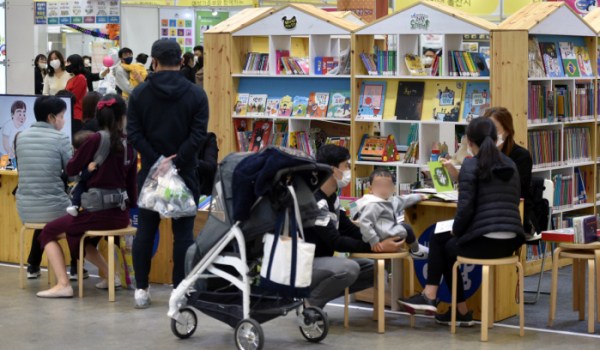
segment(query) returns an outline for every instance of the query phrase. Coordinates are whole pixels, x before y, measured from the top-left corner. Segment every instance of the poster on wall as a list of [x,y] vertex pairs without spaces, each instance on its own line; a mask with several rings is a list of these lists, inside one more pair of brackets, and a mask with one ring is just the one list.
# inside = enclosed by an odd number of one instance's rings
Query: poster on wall
[[558,0],[567,3],[574,11],[580,15],[584,16],[586,15],[594,9],[598,7],[599,5],[597,0]]
[[194,9],[167,9],[161,8],[159,14],[160,26],[160,37],[161,39],[165,38],[176,41],[180,46],[183,54],[184,53],[188,52],[193,53],[193,48],[195,44],[194,19]]
[[198,11],[196,11],[196,45],[203,45],[203,35],[205,31],[211,28],[221,22],[229,18],[229,12]]
[[95,41],[91,43],[92,61],[92,73],[100,73],[104,68],[103,59],[108,56],[108,50],[114,46],[113,41]]
[[74,24],[116,24],[120,23],[120,4],[119,0],[87,0],[83,1],[36,1],[35,5],[34,24],[38,25],[43,24],[53,25]]

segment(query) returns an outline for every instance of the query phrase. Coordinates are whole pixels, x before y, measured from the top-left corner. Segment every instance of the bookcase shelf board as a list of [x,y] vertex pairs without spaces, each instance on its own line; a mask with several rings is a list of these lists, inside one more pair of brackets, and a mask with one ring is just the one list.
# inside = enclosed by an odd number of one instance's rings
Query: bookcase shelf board
[[468,77],[446,76],[410,76],[412,75],[404,76],[385,76],[363,75],[357,75],[356,78],[359,79],[388,79],[393,80],[391,79],[400,80],[458,80],[456,79],[465,80],[484,81],[488,81],[491,79],[488,77]]

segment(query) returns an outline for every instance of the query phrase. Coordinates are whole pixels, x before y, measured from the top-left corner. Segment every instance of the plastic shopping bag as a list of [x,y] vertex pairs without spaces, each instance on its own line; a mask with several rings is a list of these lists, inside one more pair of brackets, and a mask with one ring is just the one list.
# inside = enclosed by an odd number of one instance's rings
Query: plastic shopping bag
[[139,196],[138,205],[141,208],[158,212],[162,218],[175,218],[196,216],[198,210],[192,193],[178,174],[171,160],[161,156],[157,162],[152,167],[146,179]]

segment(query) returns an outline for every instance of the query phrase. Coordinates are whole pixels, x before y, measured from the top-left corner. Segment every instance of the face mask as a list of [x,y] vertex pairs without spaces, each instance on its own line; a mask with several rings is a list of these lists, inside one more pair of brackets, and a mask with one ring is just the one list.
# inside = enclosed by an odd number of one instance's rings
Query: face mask
[[470,147],[469,149],[468,147],[467,151],[469,155],[469,156],[474,157],[474,155]]
[[72,73],[73,71],[73,65],[70,65],[65,67],[65,71],[68,73]]
[[497,141],[496,146],[499,147],[504,143],[504,138],[503,140],[504,133],[500,135],[498,135],[498,137]]
[[40,69],[47,69],[47,63],[39,63],[38,65]]
[[84,66],[86,67],[90,67],[90,65],[91,65],[89,60],[85,60],[84,62]]
[[194,64],[195,66],[198,62],[198,56],[194,56]]
[[429,56],[427,56],[423,58],[423,63],[426,65],[431,65],[433,62],[433,58]]
[[53,69],[57,69],[61,67],[61,65],[59,60],[52,60],[51,62],[50,60],[50,65]]
[[341,180],[336,178],[336,181],[338,189],[344,188],[345,187],[350,183],[351,179],[351,170],[342,171],[338,168],[334,168],[343,173],[342,179]]
[[133,57],[128,57],[124,59],[124,62],[127,64],[131,64],[133,60]]

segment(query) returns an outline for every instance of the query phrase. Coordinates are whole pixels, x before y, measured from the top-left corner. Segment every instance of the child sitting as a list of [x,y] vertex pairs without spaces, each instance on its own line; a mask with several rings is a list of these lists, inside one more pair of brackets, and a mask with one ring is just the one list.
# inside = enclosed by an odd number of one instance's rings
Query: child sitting
[[370,243],[375,252],[381,251],[381,241],[391,237],[397,237],[400,239],[406,239],[406,243],[409,247],[409,254],[414,259],[427,259],[428,255],[428,248],[419,244],[413,231],[410,225],[403,222],[397,223],[397,214],[404,209],[427,198],[423,195],[418,194],[401,196],[393,196],[395,187],[392,174],[388,170],[379,168],[375,170],[370,176],[369,194],[365,195],[357,201],[357,207],[358,211],[354,218],[359,221],[361,233],[364,241]]
[[[79,212],[81,204],[81,195],[87,191],[87,187],[86,183],[91,177],[92,173],[96,170],[97,166],[96,162],[90,162],[86,170],[85,168],[79,175],[80,180],[75,186],[72,192],[72,206],[67,208],[67,213],[71,215],[76,217]],[[75,136],[73,141],[73,145],[76,150],[80,148],[91,135],[94,134],[92,131],[79,131]]]
[[[145,67],[147,61],[148,55],[141,53],[136,58],[136,63],[128,64],[122,64],[122,67],[130,73],[130,77],[129,82],[132,87],[135,87],[141,83],[135,78],[135,71],[139,76],[143,82],[146,78],[148,73]],[[123,93],[124,98],[130,95]]]

